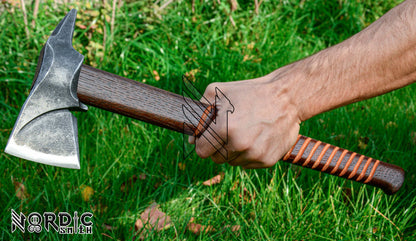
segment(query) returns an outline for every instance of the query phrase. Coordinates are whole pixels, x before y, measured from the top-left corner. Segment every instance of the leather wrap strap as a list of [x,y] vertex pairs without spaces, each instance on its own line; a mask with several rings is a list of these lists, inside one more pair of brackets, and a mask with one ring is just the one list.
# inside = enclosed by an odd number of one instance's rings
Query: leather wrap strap
[[295,145],[291,149],[284,157],[283,161],[324,172],[334,175],[380,188],[388,194],[393,194],[399,190],[404,180],[404,173],[403,169],[397,166],[379,161],[363,155],[353,152],[307,137],[299,135]]

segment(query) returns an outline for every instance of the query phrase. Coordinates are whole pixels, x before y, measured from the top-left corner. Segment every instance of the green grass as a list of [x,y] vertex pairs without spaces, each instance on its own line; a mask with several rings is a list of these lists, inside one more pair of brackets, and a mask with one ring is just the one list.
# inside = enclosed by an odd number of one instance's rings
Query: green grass
[[[279,162],[272,168],[261,170],[244,170],[200,159],[194,154],[185,161],[182,157],[182,135],[91,107],[87,113],[78,113],[81,170],[70,170],[33,163],[0,153],[0,240],[41,239],[93,239],[89,236],[64,236],[43,231],[41,235],[10,233],[10,209],[28,214],[32,212],[94,212],[94,240],[131,240],[134,235],[134,222],[152,202],[157,202],[173,221],[173,227],[160,232],[149,232],[149,239],[224,240],[236,239],[251,240],[414,240],[416,236],[416,162],[415,85],[376,98],[344,107],[315,117],[303,123],[301,129],[302,134],[401,166],[406,170],[406,180],[401,190],[393,196],[387,196],[380,190],[324,174]],[[36,68],[38,54],[43,44],[60,19],[74,6],[78,9],[78,20],[73,42],[75,48],[85,56],[85,62],[98,68],[181,94],[181,78],[186,72],[197,69],[195,85],[202,91],[211,82],[240,80],[262,76],[281,66],[305,57],[345,39],[367,26],[399,2],[375,1],[264,1],[257,16],[254,12],[253,1],[240,1],[240,7],[232,14],[236,27],[228,20],[229,7],[225,0],[214,6],[212,1],[195,1],[194,13],[190,2],[172,3],[159,12],[151,1],[125,2],[117,9],[114,29],[111,33],[111,6],[103,7],[101,2],[84,2],[66,6],[49,1],[41,4],[35,25],[32,27],[33,6],[27,6],[29,37],[25,32],[23,14],[20,8],[4,3],[0,4],[0,71],[1,107],[0,146],[4,148],[20,109],[28,93]],[[185,228],[192,217],[200,224],[213,226],[216,230],[208,234],[195,235]],[[226,173],[221,185],[206,187],[200,183],[220,172]],[[29,196],[24,200],[17,198],[13,180],[23,183]],[[91,186],[95,192],[90,201],[84,201],[81,195],[81,185]],[[238,233],[222,228],[227,225],[241,225]],[[157,82],[153,73],[155,69],[161,77]],[[112,230],[104,229],[104,223],[113,226]],[[251,60],[243,61],[245,55],[251,56]],[[179,163],[185,164],[184,170],[179,168]],[[146,179],[135,178],[141,175],[145,174]]]

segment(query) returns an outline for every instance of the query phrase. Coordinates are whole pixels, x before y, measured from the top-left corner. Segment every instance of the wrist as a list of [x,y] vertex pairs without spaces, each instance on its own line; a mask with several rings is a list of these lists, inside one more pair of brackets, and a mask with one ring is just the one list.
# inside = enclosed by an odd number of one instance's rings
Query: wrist
[[304,117],[302,102],[301,102],[297,93],[298,89],[297,87],[301,84],[302,80],[301,75],[295,69],[295,63],[280,68],[263,77],[263,85],[265,90],[270,93],[271,101],[277,105],[281,105],[285,107],[286,114],[291,116],[298,123],[307,119],[303,119],[303,115]]
[[[279,93],[284,92],[288,97],[296,110],[299,121],[305,121],[314,116],[339,106],[342,104],[344,99],[349,98],[351,93],[341,89],[337,86],[336,81],[329,80],[341,80],[341,75],[335,76],[334,71],[336,61],[329,53],[328,48],[314,55],[278,69],[270,74],[270,82]],[[334,55],[340,59],[343,58],[342,52]],[[331,49],[333,56],[336,49]]]

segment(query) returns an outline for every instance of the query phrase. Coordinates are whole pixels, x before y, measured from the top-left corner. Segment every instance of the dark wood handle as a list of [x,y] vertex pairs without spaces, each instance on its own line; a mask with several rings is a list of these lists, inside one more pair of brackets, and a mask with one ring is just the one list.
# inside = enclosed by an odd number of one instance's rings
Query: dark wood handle
[[[78,85],[78,96],[81,102],[106,110],[140,120],[189,135],[200,135],[215,117],[215,107],[151,86],[84,65],[80,73]],[[310,168],[381,188],[388,194],[392,194],[398,191],[404,180],[404,171],[400,167],[382,162],[374,159],[306,137],[300,135],[297,142],[284,158],[286,162]],[[187,115],[184,109],[188,110]]]
[[299,135],[297,142],[288,153],[284,156],[283,160],[287,162],[327,173],[380,188],[387,194],[393,194],[397,192],[403,184],[404,178],[404,170],[398,166],[379,161],[332,145],[315,140],[311,138]]
[[[215,113],[207,104],[148,85],[112,74],[83,64],[80,74],[78,84],[78,97],[82,103],[140,120],[189,135],[199,135],[202,133],[201,128],[208,126],[210,121],[214,118]],[[183,108],[187,108],[192,113],[186,115]],[[202,116],[204,116],[204,124],[200,121]]]

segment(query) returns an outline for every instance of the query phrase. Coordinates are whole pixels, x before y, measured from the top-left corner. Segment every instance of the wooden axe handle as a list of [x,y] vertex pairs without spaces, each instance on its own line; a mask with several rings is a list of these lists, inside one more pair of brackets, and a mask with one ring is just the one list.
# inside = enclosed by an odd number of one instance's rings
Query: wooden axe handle
[[[209,106],[200,102],[151,86],[84,65],[80,73],[78,84],[78,97],[83,103],[140,120],[189,135],[199,135],[215,116],[215,110]],[[400,167],[377,160],[300,135],[296,143],[288,153],[284,156],[283,160],[290,163],[313,169],[381,188],[386,194],[392,194],[398,191],[404,180],[404,171]],[[183,110],[184,106],[195,111],[195,117],[190,119],[186,115]]]
[[401,167],[370,158],[363,155],[340,148],[305,136],[299,135],[296,143],[283,158],[283,161],[334,175],[380,188],[387,194],[395,194],[400,188],[404,181],[404,171]]
[[[85,104],[93,106],[112,112],[150,123],[165,128],[189,135],[201,132],[196,129],[201,127],[200,120],[201,116],[205,116],[207,121],[213,120],[214,111],[206,113],[208,105],[192,99],[170,92],[136,81],[129,79],[104,71],[97,69],[87,65],[83,65],[80,72],[77,94],[80,101]],[[185,114],[184,108],[190,110],[195,115]],[[208,125],[208,122],[202,126]]]

